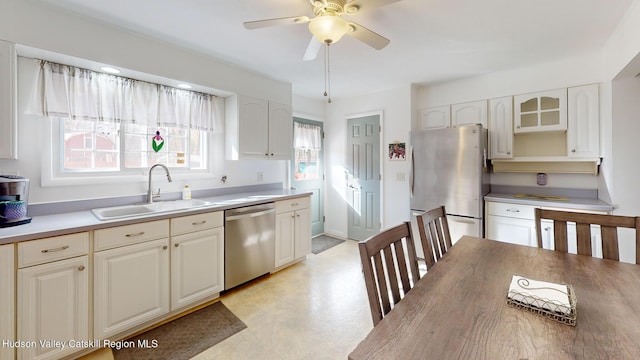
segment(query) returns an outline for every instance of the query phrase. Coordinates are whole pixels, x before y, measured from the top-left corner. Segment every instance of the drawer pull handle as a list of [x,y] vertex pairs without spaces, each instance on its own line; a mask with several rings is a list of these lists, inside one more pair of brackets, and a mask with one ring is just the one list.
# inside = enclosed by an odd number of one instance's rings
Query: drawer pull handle
[[199,225],[202,225],[206,223],[208,221],[204,220],[203,221],[195,222],[194,222],[191,224],[195,226]]
[[85,268],[85,266],[83,265],[81,265],[77,267],[78,271],[83,271]]
[[130,234],[127,234],[124,236],[129,237],[135,237],[140,236],[145,234],[145,233],[143,230],[142,232]]
[[163,250],[167,250],[168,248],[167,244],[166,246],[165,244],[162,248]]
[[298,206],[298,203],[291,203],[291,206]]
[[508,209],[505,211],[512,212],[516,212],[516,213],[520,212],[519,209]]
[[44,253],[48,253],[61,251],[65,250],[69,248],[70,247],[66,245],[57,248],[49,249],[45,249],[40,252]]

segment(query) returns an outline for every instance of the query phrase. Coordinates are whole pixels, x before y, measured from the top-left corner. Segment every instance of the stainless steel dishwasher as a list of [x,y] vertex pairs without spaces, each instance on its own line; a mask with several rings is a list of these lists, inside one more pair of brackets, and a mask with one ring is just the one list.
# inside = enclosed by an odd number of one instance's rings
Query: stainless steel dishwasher
[[225,290],[229,289],[267,273],[273,270],[275,266],[275,203],[270,203],[225,210]]

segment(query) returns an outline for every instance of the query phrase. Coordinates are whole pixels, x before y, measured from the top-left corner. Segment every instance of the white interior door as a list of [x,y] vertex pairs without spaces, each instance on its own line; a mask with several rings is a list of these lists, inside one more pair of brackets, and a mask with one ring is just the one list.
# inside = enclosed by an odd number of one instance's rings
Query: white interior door
[[347,181],[348,207],[348,238],[356,240],[363,240],[379,232],[380,226],[380,115],[375,115],[348,119],[347,144],[347,163],[348,177]]

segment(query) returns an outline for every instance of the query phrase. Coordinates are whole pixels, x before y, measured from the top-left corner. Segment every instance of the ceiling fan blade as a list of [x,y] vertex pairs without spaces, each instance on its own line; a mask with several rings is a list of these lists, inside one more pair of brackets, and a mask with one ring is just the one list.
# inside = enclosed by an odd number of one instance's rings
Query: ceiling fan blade
[[312,37],[310,41],[303,57],[303,61],[311,61],[315,59],[316,59],[323,44],[318,41],[313,37]]
[[363,9],[366,11],[401,1],[401,0],[359,0],[355,0],[345,4],[344,8],[346,14],[353,14],[362,11]]
[[305,23],[309,22],[309,18],[306,16],[298,16],[294,17],[278,18],[244,22],[243,24],[245,28],[250,30],[255,29],[268,27],[281,25],[296,24]]
[[382,49],[390,43],[390,40],[362,26],[352,22],[350,22],[349,25],[353,31],[348,31],[347,34],[361,41],[378,50]]

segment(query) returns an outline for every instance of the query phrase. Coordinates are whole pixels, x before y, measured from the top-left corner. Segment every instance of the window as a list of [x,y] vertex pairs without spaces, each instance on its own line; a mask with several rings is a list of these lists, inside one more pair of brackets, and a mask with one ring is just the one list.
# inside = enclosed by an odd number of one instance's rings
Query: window
[[[119,171],[129,169],[147,168],[156,163],[160,163],[172,168],[179,168],[195,170],[207,170],[207,133],[201,130],[193,129],[184,129],[177,127],[150,127],[131,124],[97,123],[90,121],[67,119],[59,120],[64,142],[60,143],[60,151],[63,159],[61,172]],[[164,141],[163,150],[157,153],[153,151],[151,143],[156,131],[159,131]]]
[[[207,171],[209,162],[207,157],[211,135],[223,120],[224,101],[212,95],[173,88],[167,86],[110,75],[65,65],[42,61],[40,67],[44,87],[42,103],[44,115],[52,119],[52,177],[71,177],[81,174],[85,177],[92,173],[139,174],[139,169],[145,169],[154,164],[160,163],[174,169]],[[153,140],[157,131],[162,138],[162,147],[156,152],[153,147]]]

